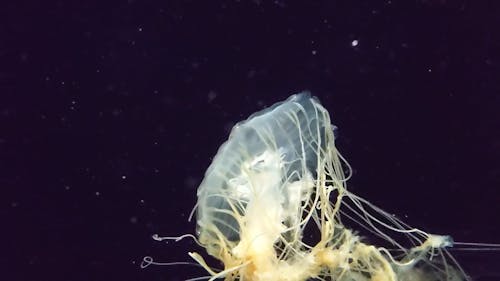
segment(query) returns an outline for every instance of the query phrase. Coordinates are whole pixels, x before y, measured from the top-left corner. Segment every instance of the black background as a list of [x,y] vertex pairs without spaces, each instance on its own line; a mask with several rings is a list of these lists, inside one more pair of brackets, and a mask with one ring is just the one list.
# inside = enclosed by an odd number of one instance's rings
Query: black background
[[[204,274],[198,267],[183,266],[138,268],[143,256],[152,256],[157,261],[190,261],[186,251],[203,251],[191,242],[163,243],[151,240],[151,234],[174,235],[194,232],[194,223],[186,220],[196,201],[196,190],[210,161],[234,124],[254,112],[307,88],[322,101],[339,129],[338,147],[355,170],[349,189],[427,232],[451,234],[458,242],[499,242],[500,129],[500,41],[498,19],[500,11],[494,1],[303,1],[301,5],[290,1],[126,1],[49,1],[4,3],[1,11],[0,72],[0,179],[3,221],[2,226],[2,280],[182,280]],[[500,280],[498,252],[452,251],[477,280]]]

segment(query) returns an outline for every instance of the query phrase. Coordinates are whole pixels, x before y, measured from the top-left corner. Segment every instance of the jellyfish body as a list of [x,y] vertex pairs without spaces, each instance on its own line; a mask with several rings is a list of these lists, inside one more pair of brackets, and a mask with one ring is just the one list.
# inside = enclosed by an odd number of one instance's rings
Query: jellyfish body
[[[446,257],[446,247],[451,246],[452,240],[447,236],[432,235],[408,226],[367,201],[347,191],[341,156],[334,145],[335,138],[329,115],[317,99],[306,93],[301,93],[253,115],[233,128],[227,142],[222,145],[207,171],[198,191],[197,216],[197,230],[199,243],[214,257],[224,263],[224,270],[214,273],[199,254],[189,253],[213,275],[212,279],[261,281],[268,280],[280,280],[299,281],[312,278],[349,281],[416,280],[466,280],[465,274]],[[342,224],[343,220],[352,220],[387,242],[391,249],[372,245]],[[390,236],[390,232],[404,234],[413,247],[405,247]]]

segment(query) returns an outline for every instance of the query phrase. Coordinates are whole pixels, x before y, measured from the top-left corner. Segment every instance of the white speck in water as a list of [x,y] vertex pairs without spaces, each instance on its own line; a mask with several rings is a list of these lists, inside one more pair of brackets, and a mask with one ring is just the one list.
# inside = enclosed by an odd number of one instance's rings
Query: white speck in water
[[138,222],[138,218],[136,216],[132,216],[130,219],[130,221],[132,224],[136,224]]

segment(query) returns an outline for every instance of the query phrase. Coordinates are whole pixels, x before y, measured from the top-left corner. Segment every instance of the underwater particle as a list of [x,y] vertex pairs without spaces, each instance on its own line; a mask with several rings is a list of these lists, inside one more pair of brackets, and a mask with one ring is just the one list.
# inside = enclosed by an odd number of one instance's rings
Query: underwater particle
[[[198,189],[196,211],[198,243],[205,248],[208,254],[222,262],[224,269],[217,271],[208,266],[200,254],[192,252],[190,256],[208,271],[211,276],[209,280],[222,279],[226,280],[265,281],[277,280],[304,281],[310,278],[345,281],[453,281],[466,280],[468,278],[445,248],[453,246],[453,240],[448,236],[430,234],[408,225],[364,199],[348,191],[346,183],[351,173],[350,166],[336,149],[334,129],[328,112],[316,98],[305,92],[292,96],[286,100],[254,114],[234,126],[227,141],[221,146]],[[344,225],[345,221],[353,222],[380,240],[385,241],[384,245],[372,245],[366,239]],[[344,166],[349,170],[349,176],[344,175]]]

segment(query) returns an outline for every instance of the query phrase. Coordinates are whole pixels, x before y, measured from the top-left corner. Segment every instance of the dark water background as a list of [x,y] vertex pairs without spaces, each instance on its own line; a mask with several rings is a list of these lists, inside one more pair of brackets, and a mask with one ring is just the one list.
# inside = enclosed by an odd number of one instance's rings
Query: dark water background
[[[146,254],[160,261],[190,261],[186,251],[199,250],[191,241],[165,244],[151,240],[151,234],[174,235],[194,232],[194,223],[186,220],[196,200],[196,188],[215,153],[233,125],[254,112],[305,89],[316,95],[330,112],[333,121],[339,128],[338,148],[355,169],[349,188],[413,225],[433,233],[450,233],[458,242],[500,242],[500,133],[500,34],[498,30],[499,9],[495,1],[304,1],[301,5],[288,1],[57,1],[4,3],[1,11],[0,74],[0,180],[3,217],[1,262],[3,280],[48,281],[99,280],[181,280],[202,275],[203,270],[187,266],[138,268]],[[454,252],[477,280],[500,280],[499,252]]]

